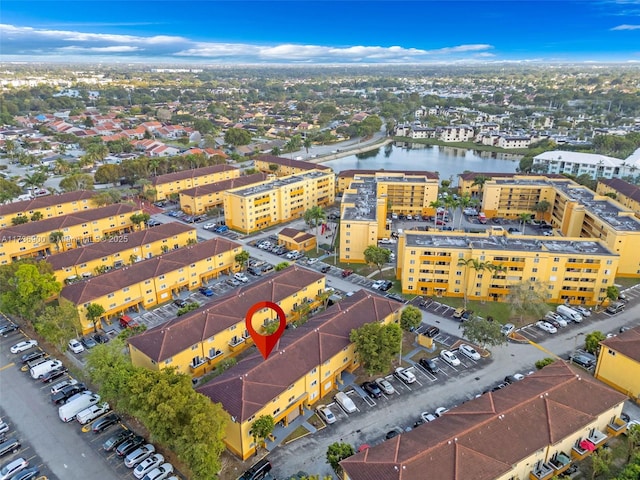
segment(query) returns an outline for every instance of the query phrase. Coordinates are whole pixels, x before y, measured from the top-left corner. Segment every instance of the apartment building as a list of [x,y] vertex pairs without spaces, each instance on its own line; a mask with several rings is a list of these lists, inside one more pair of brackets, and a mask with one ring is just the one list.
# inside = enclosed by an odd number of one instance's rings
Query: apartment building
[[335,176],[332,171],[310,170],[305,172],[264,181],[250,186],[227,190],[224,195],[224,202],[225,220],[228,227],[245,233],[257,231],[302,217],[305,211],[316,205],[324,207],[334,204],[335,196]]
[[598,182],[596,192],[598,195],[607,196],[609,193],[615,195],[615,200],[627,208],[635,212],[636,216],[640,216],[640,187],[618,178],[613,178],[611,179],[603,179]]
[[231,273],[236,265],[235,256],[243,250],[241,245],[223,238],[216,238],[175,250],[86,280],[63,287],[60,296],[72,302],[78,310],[84,333],[93,330],[94,324],[86,318],[86,308],[91,303],[101,304],[105,311],[104,315],[98,320],[98,327],[103,320],[108,321],[125,313],[145,309],[170,301],[182,291],[196,289],[208,281],[221,275]]
[[539,166],[545,173],[568,174],[575,176],[586,174],[593,179],[604,178],[615,178],[630,175],[625,160],[598,154],[566,151],[546,151],[534,157],[533,162],[534,167]]
[[601,341],[596,369],[594,374],[595,378],[603,382],[627,396],[635,402],[640,404],[640,327],[637,326],[618,335]]
[[[252,284],[238,288],[226,296],[129,339],[130,354],[133,365],[155,370],[169,367],[176,368],[179,372],[199,377],[213,370],[220,361],[237,355],[254,344],[245,326],[245,314],[251,306],[260,301],[268,301],[278,304],[286,314],[288,323],[299,318],[298,312],[301,305],[308,305],[310,311],[322,305],[322,294],[325,290],[325,277],[318,273],[293,266],[263,278]],[[254,325],[263,325],[276,319],[272,309],[264,309],[254,315]]]
[[[614,283],[615,275],[619,268],[620,256],[612,251],[601,241],[595,239],[521,236],[511,236],[502,231],[498,236],[490,233],[468,234],[461,232],[405,232],[398,240],[398,261],[397,278],[402,280],[403,293],[436,296],[462,297],[466,294],[469,299],[487,301],[505,301],[511,285],[530,280],[546,284],[548,302],[593,305],[600,304],[606,297],[606,288]],[[474,269],[473,265],[462,264],[472,259],[490,266],[502,267],[498,272],[487,269]]]
[[236,188],[245,187],[268,180],[268,174],[264,173],[257,173],[255,174],[242,176],[180,191],[180,208],[186,213],[190,215],[197,215],[206,213],[210,209],[223,207],[224,197],[224,193],[228,190]]
[[[361,178],[368,177],[378,178],[380,182],[384,182],[385,178],[394,179],[398,182],[406,182],[411,186],[406,190],[411,190],[411,187],[418,188],[434,181],[437,186],[439,177],[437,173],[428,171],[415,171],[383,170],[343,170],[337,176],[337,191],[339,195],[349,188],[355,177]],[[404,190],[400,183],[396,185],[404,194]]]
[[539,180],[552,179],[556,178],[566,180],[565,176],[558,174],[523,174],[495,172],[466,172],[458,175],[458,190],[461,195],[468,195],[473,198],[482,199],[483,189],[485,182],[492,180],[520,179]]
[[10,226],[0,229],[0,264],[5,264],[22,258],[38,256],[42,257],[99,241],[105,237],[124,234],[133,231],[135,227],[130,218],[133,214],[142,214],[141,210],[136,207],[124,204],[114,204],[104,207],[85,210],[14,226]]
[[68,284],[96,275],[102,270],[107,271],[138,262],[197,242],[197,232],[194,228],[178,222],[170,222],[156,227],[112,237],[107,237],[100,241],[46,257],[46,261],[52,266],[57,281]]
[[12,226],[12,219],[18,217],[25,217],[29,219],[35,215],[43,219],[61,216],[80,211],[98,207],[91,199],[96,193],[92,191],[80,190],[56,195],[50,195],[27,200],[4,204],[0,205],[0,228]]
[[484,182],[482,208],[487,217],[517,218],[520,213],[535,214],[535,205],[542,201],[548,202],[550,210],[537,214],[549,222],[565,237],[571,238],[578,237],[601,240],[612,252],[621,255],[617,276],[634,277],[640,276],[640,249],[634,247],[640,239],[640,221],[634,211],[606,196],[597,194],[587,188],[567,179],[549,179],[543,180],[514,178],[492,180]]
[[244,460],[255,454],[257,445],[249,432],[253,421],[263,415],[271,415],[276,423],[281,422],[288,424],[340,385],[343,371],[351,372],[359,366],[355,353],[355,348],[349,338],[351,331],[369,322],[398,323],[403,304],[361,290],[312,318],[302,326],[285,333],[270,356],[265,360],[258,353],[242,360],[231,369],[207,383],[197,388],[198,392],[221,404],[230,418],[224,441],[231,452]]
[[380,478],[387,480],[451,480],[465,478],[476,480],[511,480],[515,479],[548,480],[556,478],[568,469],[573,462],[582,460],[604,445],[609,439],[626,431],[626,423],[620,418],[626,397],[563,363],[558,361],[514,384],[463,403],[436,419],[349,457],[341,462],[345,480],[368,480]]
[[468,142],[473,141],[474,135],[474,130],[471,126],[467,125],[452,125],[448,126],[439,128],[439,140],[446,142]]
[[151,190],[155,192],[155,200],[159,201],[167,199],[171,194],[178,194],[183,190],[190,189],[195,187],[214,183],[240,176],[240,169],[225,164],[223,165],[215,165],[199,168],[181,171],[155,176],[150,178],[151,184],[144,186],[145,192]]
[[281,177],[299,174],[312,170],[318,170],[324,172],[334,172],[331,168],[323,165],[305,161],[286,158],[265,154],[257,157],[254,161],[254,168],[263,173],[270,174],[274,174]]
[[395,173],[380,171],[373,174],[355,175],[349,187],[343,193],[341,205],[341,229],[339,253],[341,262],[352,263],[365,263],[364,252],[369,245],[377,245],[378,239],[391,237],[391,222],[387,217],[393,213],[416,215],[435,215],[435,209],[429,205],[438,199],[438,181],[435,175]]

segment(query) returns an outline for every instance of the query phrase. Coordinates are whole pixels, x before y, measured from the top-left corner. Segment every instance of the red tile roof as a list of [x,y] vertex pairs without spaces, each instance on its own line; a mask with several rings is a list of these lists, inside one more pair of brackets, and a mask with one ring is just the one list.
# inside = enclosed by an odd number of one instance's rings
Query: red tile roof
[[313,239],[315,237],[313,234],[287,227],[279,231],[278,234],[293,240],[298,243]]
[[606,339],[599,343],[603,346],[620,353],[640,363],[640,326],[638,326],[617,335],[617,336]]
[[640,202],[640,187],[620,179],[614,178],[610,179],[600,179],[599,182],[604,184],[617,191],[618,193],[636,201]]
[[302,169],[310,170],[315,169],[320,170],[324,170],[333,171],[330,167],[315,163],[297,160],[265,154],[256,157],[257,160],[274,164]]
[[271,354],[266,360],[258,353],[243,360],[223,374],[197,389],[201,393],[215,402],[220,402],[228,413],[240,422],[244,422],[276,397],[286,391],[288,387],[319,365],[333,357],[350,344],[350,332],[368,322],[379,321],[403,308],[402,304],[368,292],[362,290],[334,305],[322,313],[312,318],[300,327],[283,335]]
[[[236,289],[232,294],[168,322],[129,339],[129,343],[156,362],[161,362],[210,337],[240,322],[244,322],[248,307],[260,301],[270,301],[276,303],[300,291],[307,286],[312,286],[324,277],[321,274],[293,266],[261,279],[253,284]],[[315,297],[315,291],[311,290],[310,297]]]
[[[93,191],[81,190],[55,195],[50,195],[27,200],[0,205],[0,216],[2,216],[35,210],[76,201],[79,202],[92,198],[97,193]],[[89,202],[92,207],[95,206]]]
[[579,374],[561,360],[520,381],[493,393],[486,393],[451,410],[438,419],[346,459],[340,463],[351,480],[444,480],[466,478],[477,480],[488,480],[505,475],[518,463],[538,450],[553,444],[581,430],[603,412],[624,402],[626,397],[586,375]]
[[194,178],[211,174],[234,170],[238,168],[227,165],[214,165],[211,166],[187,170],[151,177],[151,184],[156,185],[168,183],[189,178]]
[[[84,263],[128,249],[169,238],[175,235],[190,231],[195,231],[194,228],[179,222],[171,222],[159,226],[131,233],[118,238],[126,238],[126,241],[102,241],[73,249],[47,257],[46,261],[52,265],[54,271],[70,267]],[[140,252],[140,256],[144,256],[146,252]],[[128,263],[128,258],[121,259]]]
[[267,180],[267,173],[255,173],[257,174],[246,175],[209,184],[203,185],[188,189],[181,190],[180,193],[188,196],[195,197],[207,195],[213,193],[220,192],[249,185]]
[[59,295],[75,304],[80,305],[121,289],[127,286],[137,284],[147,279],[154,278],[167,273],[172,272],[193,263],[242,246],[239,244],[223,238],[216,238],[196,244],[171,251],[163,255],[144,260],[133,265],[109,272],[76,284],[65,286]]

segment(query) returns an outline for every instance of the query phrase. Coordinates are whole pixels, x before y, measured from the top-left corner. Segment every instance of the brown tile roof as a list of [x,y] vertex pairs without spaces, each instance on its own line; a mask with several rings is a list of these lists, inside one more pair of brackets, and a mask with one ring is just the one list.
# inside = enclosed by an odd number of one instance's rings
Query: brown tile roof
[[197,389],[213,401],[222,403],[225,410],[240,422],[245,421],[276,397],[286,391],[289,386],[313,369],[334,356],[351,343],[349,337],[351,330],[360,327],[365,323],[380,320],[404,307],[400,303],[361,290],[311,319],[302,326],[283,335],[267,360],[259,354],[251,355],[223,374]]
[[602,183],[617,191],[618,193],[636,201],[640,202],[640,187],[637,186],[623,180],[616,178],[610,179],[604,179],[598,180]]
[[310,170],[314,169],[332,171],[331,167],[324,166],[321,164],[297,160],[265,154],[256,157],[257,160],[265,162],[294,168]]
[[[126,241],[102,241],[73,249],[47,257],[46,261],[52,265],[54,271],[59,270],[90,261],[128,249],[164,239],[195,229],[182,223],[176,222],[171,222],[159,226],[131,233],[118,238],[126,238]],[[123,260],[128,263],[128,258]]]
[[185,170],[152,177],[151,178],[151,185],[157,185],[185,179],[198,177],[226,171],[237,170],[237,168],[224,164],[220,165],[215,165],[194,169]]
[[276,303],[298,292],[306,286],[314,284],[324,276],[321,274],[293,266],[261,279],[253,284],[236,289],[232,294],[134,337],[129,340],[132,345],[156,362],[163,361],[239,322],[243,322],[248,308],[259,301],[271,301]]
[[255,174],[247,175],[225,180],[180,191],[180,194],[195,197],[228,190],[234,188],[241,187],[267,180],[268,173],[257,173]]
[[5,237],[22,237],[29,236],[61,230],[67,227],[76,225],[123,214],[130,215],[139,210],[139,208],[125,204],[115,204],[104,207],[92,209],[84,210],[61,216],[44,219],[15,226],[10,226],[0,229],[0,238]]
[[625,401],[626,397],[586,375],[582,376],[561,360],[518,382],[494,393],[486,393],[451,410],[440,418],[342,461],[341,465],[352,480],[375,480],[382,478],[393,480],[444,480],[466,478],[477,480],[490,480],[510,472],[513,465],[537,451],[581,430],[604,411]]
[[[527,176],[527,174],[514,172],[515,173],[493,172],[466,172],[458,175],[460,179],[467,180],[473,180],[479,176],[483,176],[489,178],[511,178],[517,176]],[[568,179],[564,175],[558,174],[546,173],[537,173],[528,175],[535,176],[542,176],[551,179]]]
[[424,171],[411,171],[389,170],[383,169],[385,170],[345,170],[341,171],[338,175],[340,177],[351,178],[357,175],[374,175],[377,173],[404,174],[408,176],[424,176],[430,179],[438,179],[439,177],[438,172]]
[[0,205],[0,216],[10,215],[14,213],[27,212],[34,210],[71,202],[89,199],[94,196],[97,192],[83,190],[82,190],[65,193],[34,198],[35,199],[21,201]]
[[215,238],[196,244],[171,251],[163,255],[144,260],[133,265],[109,272],[76,284],[65,286],[59,294],[77,305],[86,303],[127,286],[136,284],[144,280],[174,271],[194,262],[223,253],[242,245],[223,238]]
[[640,363],[640,325],[615,336],[604,340],[600,344],[622,354]]
[[287,227],[281,230],[278,234],[291,239],[297,242],[303,242],[314,238],[316,237],[312,234],[295,229]]

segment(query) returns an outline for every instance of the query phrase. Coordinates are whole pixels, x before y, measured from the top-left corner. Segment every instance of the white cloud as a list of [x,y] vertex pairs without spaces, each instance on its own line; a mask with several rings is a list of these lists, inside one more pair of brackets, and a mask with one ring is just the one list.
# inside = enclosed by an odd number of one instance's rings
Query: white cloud
[[640,29],[640,25],[635,25],[623,24],[612,28],[610,29],[614,31],[635,30],[639,30]]
[[126,53],[140,51],[141,49],[135,46],[130,46],[121,45],[117,46],[97,47],[87,47],[73,46],[63,47],[57,50],[64,52],[68,52],[79,53],[83,52],[94,53]]

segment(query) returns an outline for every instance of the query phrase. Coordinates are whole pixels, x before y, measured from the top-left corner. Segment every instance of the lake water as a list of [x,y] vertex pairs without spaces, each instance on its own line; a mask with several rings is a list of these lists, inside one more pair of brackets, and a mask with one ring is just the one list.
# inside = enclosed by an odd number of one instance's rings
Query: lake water
[[375,170],[384,169],[389,170],[412,171],[416,170],[438,172],[440,180],[451,178],[454,185],[457,184],[457,176],[465,171],[505,173],[514,173],[519,165],[520,155],[485,152],[440,146],[430,146],[419,144],[396,143],[387,145],[371,151],[360,154],[347,156],[339,159],[323,162],[323,165],[330,166],[337,173],[344,170]]

